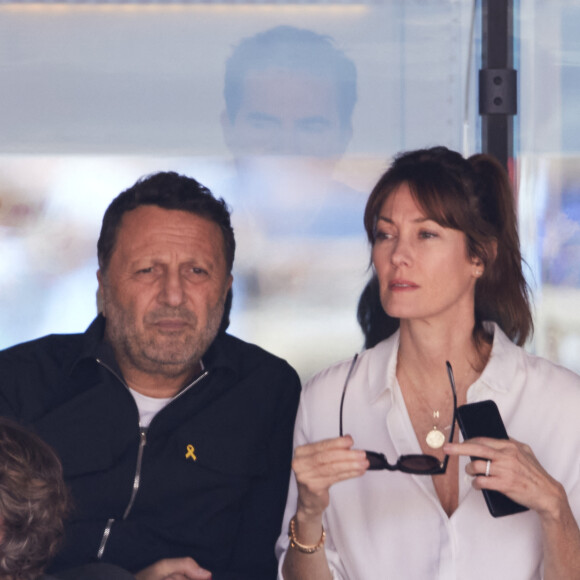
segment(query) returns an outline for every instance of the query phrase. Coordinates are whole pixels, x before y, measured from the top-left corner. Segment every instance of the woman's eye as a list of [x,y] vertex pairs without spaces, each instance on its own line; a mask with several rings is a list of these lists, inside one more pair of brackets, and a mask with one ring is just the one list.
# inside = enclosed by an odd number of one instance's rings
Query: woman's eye
[[375,239],[376,241],[387,240],[392,238],[392,234],[388,232],[382,231],[378,231],[376,232],[375,233]]
[[429,239],[438,237],[436,233],[435,232],[427,231],[421,231],[419,235],[420,235],[420,238],[425,239]]

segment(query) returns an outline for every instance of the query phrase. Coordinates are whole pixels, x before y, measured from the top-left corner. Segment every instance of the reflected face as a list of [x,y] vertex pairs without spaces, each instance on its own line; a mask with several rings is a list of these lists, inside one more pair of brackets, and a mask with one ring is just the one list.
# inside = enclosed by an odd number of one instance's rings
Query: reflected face
[[227,271],[222,234],[218,224],[189,212],[163,209],[156,206],[142,206],[123,215],[115,246],[107,271],[98,273],[103,302],[103,312],[106,318],[106,337],[112,345],[122,372],[138,371],[172,377],[190,374],[217,334],[223,313],[225,299],[233,279]]
[[249,155],[286,155],[324,157],[337,157],[343,153],[350,138],[350,128],[343,127],[340,118],[336,84],[331,79],[307,74],[303,72],[280,69],[268,69],[249,73],[244,82],[242,103],[233,123],[224,115],[223,119],[226,142],[233,153],[238,156]]
[[484,268],[477,259],[471,259],[468,254],[465,234],[458,230],[443,227],[427,217],[415,201],[407,185],[403,184],[385,200],[378,217],[376,229],[376,239],[372,251],[372,261],[379,280],[382,306],[389,315],[403,320],[408,319],[472,321],[474,316],[474,297],[475,283]]

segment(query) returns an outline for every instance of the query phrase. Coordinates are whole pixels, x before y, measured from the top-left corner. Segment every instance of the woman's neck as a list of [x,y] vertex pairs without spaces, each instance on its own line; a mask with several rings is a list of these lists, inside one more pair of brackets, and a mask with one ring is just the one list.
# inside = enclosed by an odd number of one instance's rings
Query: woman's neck
[[466,389],[478,378],[486,364],[492,346],[486,342],[476,343],[473,336],[473,326],[465,324],[455,324],[447,328],[436,327],[424,321],[402,320],[400,328],[400,344],[397,365],[397,376],[405,375],[413,384],[440,384],[442,389],[447,389],[448,380],[445,362],[449,361],[453,368],[459,394],[465,395]]

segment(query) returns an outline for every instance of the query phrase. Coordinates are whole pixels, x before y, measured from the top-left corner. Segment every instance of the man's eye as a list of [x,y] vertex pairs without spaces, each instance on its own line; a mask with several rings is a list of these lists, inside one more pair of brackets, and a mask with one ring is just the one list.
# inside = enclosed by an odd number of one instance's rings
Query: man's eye
[[148,274],[153,272],[153,267],[150,267],[146,268],[142,268],[140,269],[135,273],[140,274]]
[[298,129],[304,133],[313,134],[320,134],[329,129],[330,123],[326,118],[317,118],[307,119],[303,120],[298,123]]

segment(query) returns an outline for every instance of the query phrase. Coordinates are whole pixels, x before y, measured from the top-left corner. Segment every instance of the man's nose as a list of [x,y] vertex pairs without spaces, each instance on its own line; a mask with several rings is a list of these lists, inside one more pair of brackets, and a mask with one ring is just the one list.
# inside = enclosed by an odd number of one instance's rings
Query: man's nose
[[279,155],[296,155],[300,154],[300,150],[299,139],[295,129],[291,125],[285,124],[281,124],[281,125],[276,132],[272,145],[272,153]]
[[167,270],[162,280],[162,287],[159,294],[159,300],[164,303],[171,306],[179,306],[185,301],[184,280],[178,271]]

